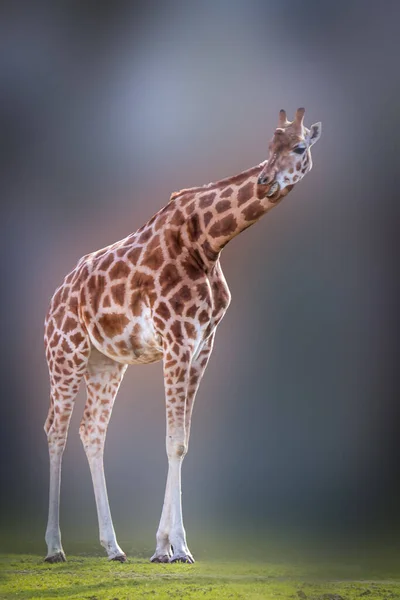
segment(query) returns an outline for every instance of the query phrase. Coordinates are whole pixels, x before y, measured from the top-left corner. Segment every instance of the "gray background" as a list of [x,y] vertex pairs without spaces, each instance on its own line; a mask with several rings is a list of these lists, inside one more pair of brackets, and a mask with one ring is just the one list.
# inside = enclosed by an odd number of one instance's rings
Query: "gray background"
[[[0,457],[2,550],[45,551],[43,537],[47,514],[48,458],[43,425],[48,409],[48,379],[42,344],[43,321],[51,294],[81,255],[105,246],[135,230],[167,202],[171,191],[231,176],[267,158],[267,147],[281,107],[292,117],[297,106],[306,106],[306,126],[322,120],[324,133],[313,151],[314,169],[278,208],[226,247],[221,260],[234,300],[217,333],[215,349],[195,406],[191,445],[183,467],[184,513],[190,548],[201,557],[217,553],[274,552],[280,544],[331,547],[396,544],[400,494],[399,469],[398,291],[396,285],[399,242],[398,164],[399,110],[399,2],[288,0],[210,2],[60,2],[2,3],[0,25],[1,235],[2,301]],[[162,504],[166,472],[165,429],[161,364],[129,369],[117,399],[108,432],[105,461],[110,500],[117,534],[125,550],[147,552],[152,548]],[[61,521],[65,550],[98,549],[95,506],[87,462],[77,433],[85,399],[82,390],[77,400],[63,466]]]

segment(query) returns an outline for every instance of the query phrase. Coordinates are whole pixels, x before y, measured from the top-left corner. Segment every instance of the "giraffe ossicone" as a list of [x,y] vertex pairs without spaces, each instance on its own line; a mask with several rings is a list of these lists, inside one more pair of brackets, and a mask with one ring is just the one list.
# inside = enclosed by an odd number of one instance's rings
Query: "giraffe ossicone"
[[103,464],[104,441],[115,398],[128,365],[149,363],[162,360],[166,400],[168,473],[164,501],[153,562],[194,562],[188,547],[182,516],[181,493],[181,465],[188,448],[192,410],[196,394],[213,347],[215,332],[230,303],[230,292],[220,266],[220,252],[230,240],[254,223],[278,203],[312,167],[310,147],[320,138],[321,124],[315,124],[308,130],[303,126],[304,109],[298,109],[293,123],[287,120],[285,111],[280,111],[278,126],[269,145],[268,159],[240,174],[205,186],[186,189],[172,194],[169,202],[136,232],[105,248],[84,256],[55,292],[45,322],[45,345],[50,377],[50,407],[45,425],[50,455],[50,479],[49,512],[46,534],[48,563],[65,560],[59,525],[61,464],[75,397],[82,379],[86,382],[87,399],[80,427],[80,435],[88,460],[93,482],[99,525],[100,540],[111,560],[123,561],[127,558],[117,542],[108,501]]

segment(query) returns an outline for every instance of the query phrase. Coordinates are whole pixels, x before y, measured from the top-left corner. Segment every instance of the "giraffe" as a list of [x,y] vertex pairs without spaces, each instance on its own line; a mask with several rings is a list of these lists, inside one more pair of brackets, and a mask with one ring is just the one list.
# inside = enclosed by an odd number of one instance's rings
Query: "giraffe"
[[303,125],[304,109],[299,108],[292,123],[288,121],[284,110],[280,110],[278,126],[269,145],[268,159],[240,174],[208,185],[181,190],[172,194],[168,203],[137,231],[118,242],[83,257],[55,291],[45,321],[45,346],[50,378],[50,407],[44,428],[47,435],[50,460],[49,512],[45,539],[48,551],[45,560],[51,563],[65,561],[59,525],[59,502],[62,458],[75,397],[82,379],[86,382],[87,398],[79,431],[91,472],[97,510],[100,540],[110,560],[125,562],[126,555],[118,544],[109,507],[103,463],[105,437],[115,398],[128,365],[150,363],[162,360],[166,403],[166,444],[168,471],[163,508],[156,538],[156,549],[151,562],[195,562],[188,548],[182,516],[181,491],[181,466],[188,449],[192,411],[197,390],[211,354],[216,330],[230,303],[230,292],[220,265],[220,251],[234,237],[257,221],[280,201],[312,167],[310,148],[320,137],[321,123],[313,124],[309,130]]

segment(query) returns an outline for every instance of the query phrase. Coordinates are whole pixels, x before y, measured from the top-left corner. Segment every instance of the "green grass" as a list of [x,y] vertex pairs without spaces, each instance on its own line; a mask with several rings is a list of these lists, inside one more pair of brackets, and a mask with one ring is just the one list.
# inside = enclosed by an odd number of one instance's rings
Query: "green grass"
[[389,600],[400,599],[400,578],[389,571],[374,577],[374,571],[365,567],[346,565],[281,565],[257,562],[198,562],[194,565],[178,564],[155,565],[142,558],[131,559],[125,564],[110,562],[105,558],[84,556],[70,556],[67,563],[51,565],[44,563],[42,557],[35,555],[0,555],[0,600],[14,599],[49,600],[56,598],[87,600],[133,600],[141,598],[161,600],[182,599],[222,600],[226,599],[261,600],[307,599],[312,600],[350,600],[354,599],[369,600]]

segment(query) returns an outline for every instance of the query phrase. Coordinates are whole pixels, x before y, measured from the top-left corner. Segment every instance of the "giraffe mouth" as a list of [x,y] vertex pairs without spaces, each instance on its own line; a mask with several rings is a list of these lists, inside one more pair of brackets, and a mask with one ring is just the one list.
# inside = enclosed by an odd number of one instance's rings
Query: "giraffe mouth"
[[268,196],[266,197],[271,197],[280,190],[280,186],[278,182],[275,181],[272,185],[270,189],[266,195]]

